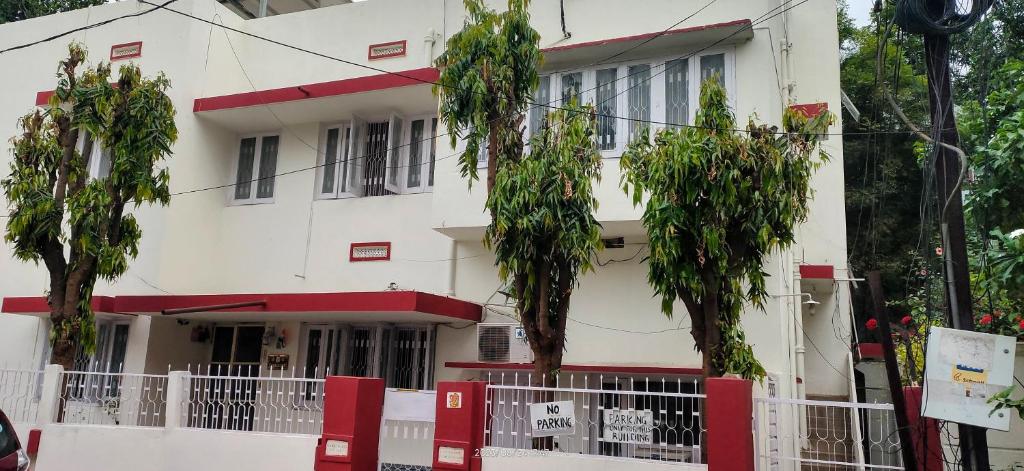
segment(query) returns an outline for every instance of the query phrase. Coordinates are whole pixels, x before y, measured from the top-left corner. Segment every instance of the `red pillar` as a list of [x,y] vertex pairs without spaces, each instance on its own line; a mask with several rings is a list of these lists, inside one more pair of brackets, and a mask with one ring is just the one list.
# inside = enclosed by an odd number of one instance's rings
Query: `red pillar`
[[452,381],[454,382],[439,382],[437,387],[436,416],[433,451],[433,470],[480,470],[481,460],[477,451],[483,447],[486,400],[487,391],[485,382]]
[[384,381],[378,378],[366,378],[331,376],[326,379],[324,391],[323,431],[317,447],[315,470],[320,471],[376,471],[377,467],[380,426],[384,396]]
[[906,404],[906,412],[918,466],[918,471],[943,471],[943,461],[941,445],[939,437],[939,429],[937,420],[921,416],[922,396],[923,391],[921,387],[903,387]]
[[705,382],[706,401],[705,406],[705,415],[707,423],[707,463],[710,471],[754,471],[753,411],[752,381],[730,378],[708,378]]

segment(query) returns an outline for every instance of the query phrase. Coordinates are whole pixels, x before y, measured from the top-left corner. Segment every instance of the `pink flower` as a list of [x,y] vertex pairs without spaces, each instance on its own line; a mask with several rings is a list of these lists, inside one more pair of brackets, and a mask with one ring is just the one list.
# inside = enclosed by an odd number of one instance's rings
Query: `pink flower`
[[865,325],[868,329],[873,331],[873,330],[877,329],[878,325],[878,321],[876,319],[872,318],[867,321]]
[[992,315],[988,314],[986,314],[980,318],[979,323],[982,325],[989,325],[992,323],[993,319]]
[[1024,319],[1021,319],[1019,324],[1018,326],[1020,330],[1024,331]]
[[911,316],[909,315],[905,315],[901,320],[901,324],[905,326],[909,326],[912,322],[913,320]]

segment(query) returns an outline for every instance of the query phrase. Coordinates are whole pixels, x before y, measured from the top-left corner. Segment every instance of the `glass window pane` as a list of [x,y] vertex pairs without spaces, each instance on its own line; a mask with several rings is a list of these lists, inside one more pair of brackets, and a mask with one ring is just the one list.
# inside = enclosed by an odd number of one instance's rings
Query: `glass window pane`
[[389,185],[396,186],[399,184],[398,176],[400,172],[400,164],[403,120],[399,118],[394,118],[394,127],[391,131],[391,140],[389,148],[388,181]]
[[98,169],[96,178],[100,179],[107,178],[110,174],[112,162],[112,154],[111,150],[102,147],[99,151],[100,157]]
[[616,148],[616,115],[617,111],[616,100],[616,90],[617,68],[610,68],[596,71],[596,92],[597,128],[598,145],[601,150],[609,150]]
[[428,181],[428,186],[433,186],[434,182],[434,173],[436,157],[437,124],[437,118],[433,118],[431,121],[431,142]]
[[641,130],[649,127],[651,96],[651,72],[649,64],[641,64],[628,67],[628,115],[630,122],[629,138],[631,140],[637,136]]
[[260,155],[259,172],[259,180],[257,184],[257,198],[269,198],[273,196],[279,138],[278,136],[267,136],[262,138]]
[[256,142],[256,138],[246,138],[241,140],[239,153],[238,166],[235,184],[235,199],[249,199],[251,191],[251,184],[255,152]]
[[237,331],[236,342],[233,362],[240,363],[260,363],[262,348],[262,340],[264,332],[264,327],[260,326],[238,326]]
[[320,368],[321,340],[323,330],[319,329],[312,329],[308,330],[307,343],[306,360],[303,377],[310,378],[316,378]]
[[221,326],[214,329],[213,348],[211,361],[215,363],[225,363],[230,361],[234,331],[234,327],[227,327]]
[[421,184],[421,153],[424,146],[422,145],[425,120],[416,120],[411,123],[411,132],[409,146],[409,159],[407,173],[407,180],[406,184],[407,188],[418,188]]
[[548,106],[550,102],[550,88],[551,76],[544,76],[539,78],[539,84],[537,89],[534,94],[534,105],[531,110],[530,117],[530,136],[534,135],[538,133],[541,127],[548,110]]
[[[684,58],[670,61],[665,64],[665,86],[666,108],[666,122],[679,125],[688,123],[688,60]],[[669,127],[678,128],[680,127],[669,123]]]
[[337,163],[339,139],[339,128],[333,128],[328,130],[327,135],[325,151],[325,158],[323,170],[323,177],[321,189],[321,193],[330,194],[334,193],[336,167]]
[[348,180],[350,147],[350,143],[352,138],[351,133],[351,127],[347,127],[345,130],[345,140],[342,146],[340,164],[342,173],[341,177],[339,181],[340,192],[348,192]]
[[702,56],[700,60],[701,74],[701,80],[702,82],[716,75],[719,82],[724,88],[725,84],[724,78],[725,72],[725,63],[724,54],[716,54],[712,55]]
[[562,74],[562,80],[561,103],[563,107],[569,105],[574,98],[577,104],[581,104],[582,78],[582,72],[575,72],[577,73]]

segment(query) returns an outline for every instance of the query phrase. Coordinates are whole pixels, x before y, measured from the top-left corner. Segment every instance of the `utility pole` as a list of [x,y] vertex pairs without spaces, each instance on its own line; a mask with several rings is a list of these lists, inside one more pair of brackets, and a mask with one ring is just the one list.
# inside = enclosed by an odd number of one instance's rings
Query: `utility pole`
[[901,451],[904,469],[916,471],[919,469],[917,463],[911,431],[911,426],[908,420],[907,408],[900,377],[895,349],[892,339],[888,309],[885,303],[880,272],[876,270],[868,272],[867,276],[882,344],[886,372],[894,410],[897,430],[901,445]]
[[[940,145],[935,145],[934,175],[939,205],[939,211],[943,248],[942,255],[945,266],[947,309],[947,317],[953,328],[974,331],[973,312],[964,215],[960,182],[962,165],[966,165],[955,151]],[[924,34],[924,42],[932,126],[932,135],[938,142],[959,147],[959,137],[954,116],[951,86],[949,34]],[[972,425],[958,424],[959,438],[963,469],[967,471],[989,471],[986,429]],[[933,18],[942,18],[949,8],[956,9],[955,3],[948,0],[929,0],[929,10]]]

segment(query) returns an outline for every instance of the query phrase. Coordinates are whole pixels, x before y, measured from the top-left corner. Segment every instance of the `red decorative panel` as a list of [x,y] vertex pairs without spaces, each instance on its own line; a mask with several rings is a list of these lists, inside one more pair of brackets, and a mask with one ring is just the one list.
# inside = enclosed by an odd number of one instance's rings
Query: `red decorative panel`
[[350,247],[350,262],[381,261],[385,261],[390,260],[391,252],[391,242],[365,242],[363,243],[352,243]]
[[114,45],[111,47],[110,56],[110,61],[114,61],[135,58],[141,57],[142,53],[142,41],[134,42]]
[[399,40],[401,41],[396,41],[378,44],[373,44],[368,47],[368,60],[375,60],[388,58],[405,56],[407,52],[407,40]]

